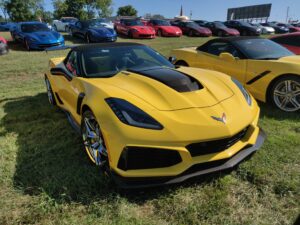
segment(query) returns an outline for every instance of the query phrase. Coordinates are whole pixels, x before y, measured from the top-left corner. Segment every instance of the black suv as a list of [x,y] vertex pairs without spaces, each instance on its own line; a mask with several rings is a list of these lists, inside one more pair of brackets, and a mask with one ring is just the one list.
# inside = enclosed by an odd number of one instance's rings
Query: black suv
[[240,32],[241,36],[259,36],[261,33],[261,29],[257,27],[253,26],[250,24],[246,22],[242,21],[230,20],[232,21],[227,21],[224,23],[227,27],[236,29],[237,30]]

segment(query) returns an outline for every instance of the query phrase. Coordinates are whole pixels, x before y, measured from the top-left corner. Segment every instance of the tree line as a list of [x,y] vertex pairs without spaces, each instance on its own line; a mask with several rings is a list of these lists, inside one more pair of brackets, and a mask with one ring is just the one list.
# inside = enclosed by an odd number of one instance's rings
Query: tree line
[[[64,16],[70,16],[78,18],[82,20],[91,19],[97,17],[101,17],[103,18],[112,16],[113,10],[113,4],[112,0],[52,0],[54,10],[53,12],[47,11],[44,7],[44,0],[0,0],[0,19],[14,21],[14,22],[27,21],[40,20],[44,22],[51,22],[54,18],[58,19]],[[117,16],[137,16],[138,12],[134,7],[130,5],[126,5],[118,8],[117,12]]]

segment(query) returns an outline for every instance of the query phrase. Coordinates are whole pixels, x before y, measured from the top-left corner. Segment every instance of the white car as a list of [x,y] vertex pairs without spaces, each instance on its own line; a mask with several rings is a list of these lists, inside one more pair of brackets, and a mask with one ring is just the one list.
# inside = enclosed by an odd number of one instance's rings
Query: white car
[[59,20],[54,20],[53,23],[53,29],[57,31],[61,31],[68,32],[69,30],[69,25],[76,22],[77,21],[79,20],[73,17],[63,17]]
[[267,26],[264,26],[258,23],[257,23],[253,25],[258,27],[261,28],[262,34],[275,34],[275,29],[271,27]]
[[105,18],[101,18],[97,19],[94,19],[103,26],[107,28],[114,29],[114,24],[112,22]]

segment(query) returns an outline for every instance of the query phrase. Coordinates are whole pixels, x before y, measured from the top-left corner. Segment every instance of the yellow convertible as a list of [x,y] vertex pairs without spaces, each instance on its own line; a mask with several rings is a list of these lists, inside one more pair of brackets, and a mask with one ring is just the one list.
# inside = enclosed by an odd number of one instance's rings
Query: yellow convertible
[[219,38],[211,40],[199,47],[179,49],[172,51],[172,56],[176,57],[176,65],[196,67],[218,71],[229,75],[240,81],[251,94],[257,99],[263,102],[270,102],[280,109],[287,112],[295,112],[300,110],[300,56],[296,56],[290,51],[270,40],[256,37],[234,37],[230,38]]
[[48,97],[51,104],[56,105],[66,112],[71,123],[82,135],[83,143],[88,156],[93,163],[100,166],[122,187],[141,187],[176,183],[200,175],[231,168],[260,148],[265,138],[264,134],[257,125],[260,111],[256,102],[237,80],[217,72],[193,68],[185,68],[175,69],[173,65],[159,53],[144,45],[132,43],[107,43],[73,47],[66,57],[50,59],[50,67],[45,76]]

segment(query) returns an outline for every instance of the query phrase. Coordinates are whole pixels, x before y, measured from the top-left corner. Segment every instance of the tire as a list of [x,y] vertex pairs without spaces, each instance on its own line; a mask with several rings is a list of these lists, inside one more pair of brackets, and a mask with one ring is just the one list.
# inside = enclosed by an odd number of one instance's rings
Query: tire
[[217,36],[221,37],[225,36],[223,34],[223,31],[219,30],[217,34]]
[[180,60],[175,63],[176,66],[180,66],[189,67],[189,65],[184,61],[182,60]]
[[24,43],[24,45],[27,51],[30,51],[31,49],[29,45],[27,40],[25,38]]
[[87,43],[91,43],[90,35],[88,34],[86,34],[86,38],[85,38]]
[[105,170],[109,169],[109,163],[106,145],[101,131],[100,126],[93,113],[89,110],[85,110],[82,115],[81,128],[82,138],[85,150],[91,162],[96,165],[99,166]]
[[49,103],[54,106],[57,105],[55,97],[52,89],[51,84],[46,75],[45,76],[45,81],[46,87],[48,98]]
[[157,36],[162,37],[163,37],[162,30],[159,29],[157,32]]
[[281,78],[277,80],[272,85],[268,94],[268,98],[271,103],[276,107],[282,111],[291,113],[292,112],[299,112],[300,110],[300,77],[291,75],[289,75]]
[[244,32],[243,30],[241,34],[243,34],[240,36],[248,36],[248,32],[244,30]]
[[191,29],[188,33],[189,38],[190,37],[193,37],[194,35],[193,29],[192,31]]

